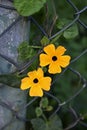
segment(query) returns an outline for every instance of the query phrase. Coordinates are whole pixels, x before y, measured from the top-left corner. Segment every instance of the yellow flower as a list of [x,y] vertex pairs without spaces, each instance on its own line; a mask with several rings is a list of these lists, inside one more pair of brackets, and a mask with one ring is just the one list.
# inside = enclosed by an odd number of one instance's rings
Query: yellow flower
[[44,77],[44,73],[42,69],[41,68],[37,68],[39,69],[32,71],[28,73],[28,77],[26,77],[22,79],[20,88],[23,90],[30,88],[29,95],[32,96],[38,96],[42,97],[43,95],[43,90],[49,91],[50,90],[51,82],[51,78],[49,77]]
[[65,67],[69,65],[71,57],[67,55],[62,55],[64,54],[66,50],[63,46],[57,46],[59,47],[55,48],[54,44],[49,44],[48,46],[44,47],[44,49],[45,55],[44,53],[40,54],[40,66],[44,67],[45,66],[49,65],[49,67],[48,72],[52,74],[60,73],[61,71],[61,67],[65,68]]

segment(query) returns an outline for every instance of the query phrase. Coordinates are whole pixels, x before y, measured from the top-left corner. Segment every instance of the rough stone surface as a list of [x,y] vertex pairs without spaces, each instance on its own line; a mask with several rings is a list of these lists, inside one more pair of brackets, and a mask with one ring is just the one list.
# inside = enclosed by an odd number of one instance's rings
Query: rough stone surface
[[[13,59],[17,62],[17,56],[18,56],[17,52],[17,48],[20,42],[27,40],[28,26],[28,24],[23,20],[22,20],[19,22],[13,27],[4,35],[0,38],[0,53],[1,53]],[[8,86],[1,84],[0,85],[0,101],[6,102],[8,104],[15,110],[17,110],[22,106],[26,104],[26,96],[25,92],[21,91],[20,89],[12,88]],[[15,20],[18,16],[17,12],[1,8],[0,9],[0,34]],[[4,128],[2,127],[4,126],[11,121],[13,116],[11,111],[5,107],[1,105],[0,106],[0,129]],[[12,72],[14,68],[15,67],[4,59],[0,57],[0,74],[4,74]],[[24,130],[25,128],[25,124],[23,122],[16,119],[15,118],[14,122],[10,123],[4,130]],[[3,4],[12,6],[12,2],[11,4],[8,0],[3,0],[1,1],[0,2]],[[24,117],[25,117],[26,110],[24,110],[21,112],[21,116]]]

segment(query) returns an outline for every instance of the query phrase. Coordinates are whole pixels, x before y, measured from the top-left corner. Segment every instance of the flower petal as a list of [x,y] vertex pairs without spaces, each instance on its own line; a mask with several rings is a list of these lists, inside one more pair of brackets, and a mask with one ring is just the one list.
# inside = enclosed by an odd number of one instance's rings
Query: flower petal
[[43,72],[42,68],[38,68],[37,71],[37,76],[38,78],[42,78],[44,76],[44,72]]
[[52,74],[61,73],[61,68],[57,62],[55,64],[54,62],[50,64],[49,67],[48,72]]
[[38,68],[37,70],[32,71],[28,73],[28,75],[31,79],[31,80],[35,78],[39,78],[44,76],[44,74],[42,68]]
[[41,84],[40,84],[42,89],[48,91],[50,90],[51,83],[52,79],[49,77],[44,77],[40,80]]
[[34,71],[27,72],[29,73],[27,75],[31,78],[35,77],[37,72],[35,69]]
[[26,77],[21,80],[21,84],[20,88],[23,90],[27,89],[31,87],[31,82],[29,78],[27,77]]
[[50,64],[51,61],[50,60],[49,56],[45,54],[40,54],[40,66],[48,66],[46,65]]
[[48,54],[49,55],[53,55],[54,52],[55,54],[55,48],[54,44],[49,44],[48,46],[44,47],[44,52]]
[[56,55],[59,56],[63,55],[66,50],[63,46],[58,46],[56,50]]
[[69,65],[71,57],[67,55],[63,55],[65,56],[61,56],[59,62],[59,63],[61,67],[65,67]]
[[32,96],[38,96],[42,97],[43,96],[43,92],[41,88],[42,87],[37,86],[39,87],[33,87],[33,85],[30,89],[29,95]]

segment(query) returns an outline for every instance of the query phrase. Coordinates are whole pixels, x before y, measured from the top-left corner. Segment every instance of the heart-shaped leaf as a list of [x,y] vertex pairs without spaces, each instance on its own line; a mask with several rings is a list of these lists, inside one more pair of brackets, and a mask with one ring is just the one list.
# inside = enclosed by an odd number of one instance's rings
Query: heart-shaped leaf
[[17,10],[18,11],[20,15],[25,16],[29,16],[39,11],[43,6],[46,2],[46,0],[14,0],[14,5]]

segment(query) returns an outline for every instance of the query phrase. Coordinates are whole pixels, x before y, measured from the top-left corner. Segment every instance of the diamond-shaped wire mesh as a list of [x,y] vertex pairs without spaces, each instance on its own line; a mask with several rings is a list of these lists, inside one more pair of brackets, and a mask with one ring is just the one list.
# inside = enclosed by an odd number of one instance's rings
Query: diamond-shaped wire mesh
[[[68,67],[64,69],[60,75],[56,75],[52,83],[53,86],[57,80],[57,83],[59,79],[63,76],[65,72],[69,70],[72,73],[77,76],[78,76],[82,83],[82,85],[80,89],[72,96],[67,99],[66,101],[62,102],[58,99],[59,98],[54,95],[50,93],[52,92],[45,92],[46,95],[51,98],[57,102],[57,107],[55,111],[53,112],[51,116],[55,115],[57,113],[58,115],[59,110],[64,106],[71,102],[73,100],[84,91],[87,86],[87,80],[76,70],[69,66]],[[70,0],[66,0],[69,7],[70,5],[71,9],[73,9],[75,13],[73,15],[73,20],[66,26],[59,31],[55,33],[55,34],[50,37],[48,37],[47,33],[45,31],[39,24],[32,16],[28,17],[28,21],[33,23],[40,31],[43,35],[43,36],[47,36],[50,40],[54,38],[58,35],[59,35],[63,32],[69,28],[75,23],[79,24],[81,26],[85,29],[87,29],[87,25],[80,19],[80,15],[85,12],[87,11],[87,7],[86,5],[83,9],[79,10],[74,3]],[[12,112],[13,117],[11,121],[8,123],[2,128],[0,129],[3,130],[5,128],[16,119],[22,121],[26,122],[30,121],[29,119],[21,117],[23,116],[19,114],[19,113],[25,109],[26,109],[39,98],[36,97],[31,100],[32,101],[27,102],[25,106],[23,106],[17,111],[14,110],[7,102],[0,100],[0,105]],[[32,59],[32,60],[23,65],[22,66],[16,63],[12,58],[5,55],[1,53],[0,52],[0,57],[4,58],[6,60],[15,66],[19,72],[20,73],[24,71],[31,65],[41,52],[41,50],[39,50],[37,54]],[[81,113],[77,113],[71,106],[69,109],[72,114],[73,115],[75,119],[74,121],[67,125],[69,127],[64,128],[64,130],[68,130],[74,127],[78,124],[83,125],[81,126],[87,127],[87,125],[85,122],[84,124],[83,117],[79,114]],[[18,16],[18,18],[13,22],[0,34],[0,38],[1,38],[9,32],[9,30],[13,28],[14,25],[15,27],[17,23],[22,20],[23,17],[22,16]],[[87,49],[85,48],[79,55],[72,60],[71,61],[70,65],[71,65],[77,61],[83,56],[87,54]],[[10,6],[0,4],[0,8],[4,8],[8,10],[12,10],[17,11],[12,7],[8,7]],[[2,48],[3,44],[2,45],[1,43],[0,48]],[[9,0],[11,1],[13,0]]]

